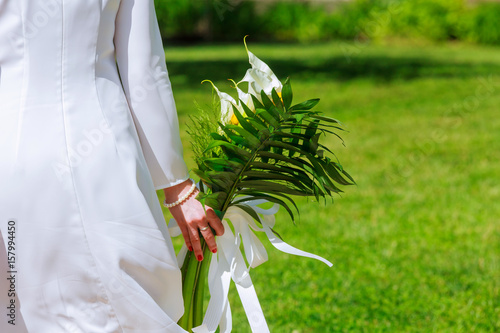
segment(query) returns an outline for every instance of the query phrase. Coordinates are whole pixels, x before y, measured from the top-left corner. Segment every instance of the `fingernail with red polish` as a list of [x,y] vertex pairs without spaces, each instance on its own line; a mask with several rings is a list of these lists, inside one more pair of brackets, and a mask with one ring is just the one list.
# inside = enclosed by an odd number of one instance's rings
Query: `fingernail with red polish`
[[193,249],[190,245],[188,248],[189,251],[193,251]]
[[216,253],[218,251],[215,249],[211,251],[214,253]]
[[204,258],[200,255],[198,255],[197,259],[198,257],[198,261],[202,261],[203,259]]

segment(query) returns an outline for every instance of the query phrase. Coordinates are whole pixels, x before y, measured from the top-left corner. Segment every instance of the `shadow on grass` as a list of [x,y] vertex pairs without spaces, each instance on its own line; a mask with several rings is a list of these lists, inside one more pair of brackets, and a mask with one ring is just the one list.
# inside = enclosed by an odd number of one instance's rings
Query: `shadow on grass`
[[[433,78],[459,78],[487,76],[493,73],[500,74],[500,68],[499,64],[489,63],[444,62],[423,58],[401,57],[400,58],[379,56],[353,57],[348,60],[342,56],[336,56],[331,58],[306,59],[302,60],[277,59],[265,60],[281,80],[290,75],[303,81],[312,80],[333,80],[342,81],[366,78],[378,82],[390,82],[396,80],[409,80],[428,77]],[[223,61],[168,61],[169,74],[173,79],[177,75],[184,76],[183,84],[199,84],[202,80],[207,79],[214,81],[222,81],[231,78],[238,80],[242,78],[249,65],[246,61],[225,60]]]

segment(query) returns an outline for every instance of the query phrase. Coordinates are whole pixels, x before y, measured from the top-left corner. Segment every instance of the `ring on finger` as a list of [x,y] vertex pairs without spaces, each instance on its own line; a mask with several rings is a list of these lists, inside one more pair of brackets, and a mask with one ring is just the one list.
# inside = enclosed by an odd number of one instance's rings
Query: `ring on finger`
[[201,227],[200,231],[204,231],[208,229],[209,227],[210,226],[206,226],[202,228]]

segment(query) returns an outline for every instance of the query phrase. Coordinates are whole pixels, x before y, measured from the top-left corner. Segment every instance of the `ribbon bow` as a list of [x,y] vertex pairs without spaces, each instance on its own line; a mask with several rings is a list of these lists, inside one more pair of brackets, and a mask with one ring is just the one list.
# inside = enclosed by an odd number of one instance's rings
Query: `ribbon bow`
[[[237,206],[230,206],[226,212],[222,221],[225,231],[223,235],[216,238],[218,252],[212,256],[209,268],[208,277],[208,283],[211,296],[202,325],[192,329],[194,333],[214,333],[219,325],[221,333],[231,332],[232,326],[231,312],[228,297],[228,293],[231,280],[234,281],[250,325],[252,332],[267,333],[269,329],[249,273],[250,268],[256,267],[268,260],[268,256],[265,248],[254,232],[264,232],[273,246],[279,250],[289,254],[317,259],[325,263],[330,267],[334,264],[317,255],[300,250],[284,242],[273,233],[272,228],[275,223],[275,215],[280,206],[275,203],[269,210],[257,206],[270,201],[263,199],[240,202],[242,205],[246,205],[255,211],[260,220],[261,228],[257,225],[252,217],[244,210]],[[173,237],[180,235],[180,230],[173,218],[169,222],[169,231]],[[188,249],[184,244],[177,257],[180,268]],[[240,246],[242,241],[244,253],[250,267],[246,265]],[[228,221],[234,226],[234,234],[229,226]],[[240,196],[244,198],[248,196]]]

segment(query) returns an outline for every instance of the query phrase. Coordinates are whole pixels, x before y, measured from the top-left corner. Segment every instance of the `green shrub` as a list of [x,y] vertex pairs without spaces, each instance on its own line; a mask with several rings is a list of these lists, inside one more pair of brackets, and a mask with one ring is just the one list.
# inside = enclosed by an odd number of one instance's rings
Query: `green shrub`
[[483,3],[474,8],[465,16],[461,26],[461,34],[463,39],[478,43],[491,44],[500,44],[500,4],[488,3]]
[[294,41],[305,42],[338,39],[364,39],[375,40],[390,37],[419,38],[440,41],[454,39],[461,39],[479,43],[500,44],[500,3],[480,4],[474,7],[466,6],[465,0],[356,0],[339,4],[335,10],[329,11],[322,6],[312,5],[306,2],[278,2],[256,10],[254,2],[242,0],[155,0],[156,10],[163,38],[172,39],[201,39],[220,41],[240,41],[246,35],[251,35],[254,40]]
[[262,20],[263,24],[262,28],[265,35],[280,41],[300,41],[305,42],[321,40],[327,37],[324,27],[329,16],[322,7],[312,6],[307,3],[291,3],[284,2],[273,4],[267,8],[262,16]]
[[155,0],[155,7],[161,33],[164,38],[191,38],[199,34],[197,28],[204,15],[206,5],[203,1],[181,0],[177,0],[173,1],[169,0]]
[[381,11],[386,6],[383,1],[375,0],[357,0],[352,2],[343,4],[335,11],[331,15],[325,27],[331,37],[335,38],[348,39],[363,37],[367,37],[371,35],[370,31],[372,23],[376,21],[370,15],[377,10]]
[[458,34],[457,30],[459,18],[463,16],[465,9],[463,1],[459,0],[408,0],[399,2],[397,13],[393,15],[389,28],[389,33],[395,35],[405,37],[410,37],[425,38],[438,41],[456,38]]
[[254,2],[227,0],[155,0],[156,13],[163,38],[170,39],[191,40],[196,39],[221,40],[241,40],[245,34],[252,34],[256,35],[260,31],[259,16],[255,13]]
[[209,10],[213,11],[209,14],[211,18],[211,38],[222,41],[241,41],[245,35],[251,35],[257,40],[262,31],[261,17],[256,12],[254,2],[223,0],[216,0]]

